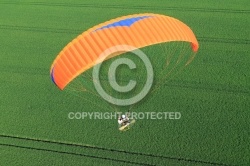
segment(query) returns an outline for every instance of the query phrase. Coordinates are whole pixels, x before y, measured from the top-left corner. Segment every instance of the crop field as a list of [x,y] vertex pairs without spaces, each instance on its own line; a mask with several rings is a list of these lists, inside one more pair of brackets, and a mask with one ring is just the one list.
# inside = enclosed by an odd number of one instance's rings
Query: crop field
[[[6,1],[0,0],[0,165],[14,166],[19,165],[60,165],[74,166],[79,165],[100,166],[121,165],[127,166],[142,165],[173,166],[178,165],[202,166],[219,165],[223,166],[250,165],[250,28],[250,0],[230,0],[213,1],[155,0],[136,1],[132,0],[100,0],[96,1],[90,0],[67,0],[40,0]],[[178,112],[182,117],[175,119],[136,119],[136,123],[128,131],[122,132],[118,130],[117,119],[69,118],[69,113],[126,111],[129,107],[113,106],[100,97],[88,94],[82,91],[73,91],[69,89],[82,84],[84,77],[78,78],[61,91],[53,84],[50,74],[50,68],[58,53],[71,41],[83,32],[96,25],[117,17],[139,13],[155,13],[174,17],[188,25],[193,31],[197,38],[200,47],[192,62],[182,70],[171,75],[155,93],[150,93],[138,104],[133,105],[132,112]],[[174,50],[179,54],[178,49],[191,50],[184,44],[180,48],[181,42],[172,42],[161,45],[155,45],[140,49],[149,56],[155,71],[155,81],[161,80],[162,76],[157,74],[161,73],[160,62],[164,62],[164,56]],[[126,77],[120,78],[125,85],[131,78],[144,80],[143,72],[133,75],[126,70]],[[88,81],[84,85],[94,88]],[[103,72],[103,82],[107,81]],[[92,69],[86,72],[91,75]]]

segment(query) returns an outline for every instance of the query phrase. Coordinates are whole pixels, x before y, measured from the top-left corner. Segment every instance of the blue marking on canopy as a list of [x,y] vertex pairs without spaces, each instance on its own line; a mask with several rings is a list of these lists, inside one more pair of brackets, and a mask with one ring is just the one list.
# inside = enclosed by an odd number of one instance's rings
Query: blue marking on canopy
[[54,66],[51,73],[51,78],[54,84],[56,85],[54,78]]
[[153,16],[137,16],[139,17],[127,18],[123,20],[118,21],[107,25],[97,29],[95,31],[104,29],[114,27],[121,26],[125,26],[129,27],[133,24],[140,20],[151,17]]

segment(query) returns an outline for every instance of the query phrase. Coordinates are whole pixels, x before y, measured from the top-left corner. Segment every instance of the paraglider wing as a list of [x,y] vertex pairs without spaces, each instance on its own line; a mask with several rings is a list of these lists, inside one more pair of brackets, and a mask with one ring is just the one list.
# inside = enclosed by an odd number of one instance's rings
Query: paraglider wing
[[[50,72],[52,81],[62,90],[64,89],[66,85],[72,81],[77,76],[95,65],[97,60],[102,53],[104,51],[111,47],[119,45],[127,45],[139,48],[160,43],[174,41],[183,41],[190,42],[193,51],[196,52],[199,47],[196,37],[189,27],[177,19],[164,15],[145,13],[147,14],[138,14],[120,17],[98,25],[84,32],[71,42],[61,51],[52,64]],[[116,57],[119,53],[115,55]]]

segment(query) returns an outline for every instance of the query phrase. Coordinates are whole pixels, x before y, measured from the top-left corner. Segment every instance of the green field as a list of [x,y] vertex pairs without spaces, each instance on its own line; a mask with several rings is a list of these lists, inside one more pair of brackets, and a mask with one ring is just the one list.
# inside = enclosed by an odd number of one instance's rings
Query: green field
[[[250,165],[250,132],[249,128],[250,120],[250,53],[250,0],[240,0],[236,2],[232,0],[210,1],[152,0],[139,1],[129,0],[114,1],[108,0],[98,2],[90,0],[61,1],[57,0],[52,1],[44,0],[35,2],[27,0],[19,1],[0,1],[0,117],[0,165],[93,165],[195,165],[246,165]],[[187,24],[195,33],[200,44],[200,48],[193,62],[182,72],[174,77],[163,85],[160,90],[150,96],[134,107],[132,111],[145,112],[153,111],[181,112],[181,120],[138,120],[131,130],[120,132],[117,128],[117,120],[68,119],[69,112],[98,111],[104,111],[109,105],[104,101],[98,100],[97,106],[92,104],[82,98],[67,91],[61,91],[53,85],[50,76],[50,67],[53,61],[62,48],[79,34],[88,29],[98,24],[117,17],[137,13],[155,13],[162,14],[177,18]]]

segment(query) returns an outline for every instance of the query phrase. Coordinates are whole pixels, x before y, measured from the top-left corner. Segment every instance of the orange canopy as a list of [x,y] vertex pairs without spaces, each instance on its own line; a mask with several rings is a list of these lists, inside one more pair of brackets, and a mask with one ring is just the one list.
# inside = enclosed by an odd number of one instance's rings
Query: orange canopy
[[50,73],[53,81],[61,90],[65,88],[65,86],[81,73],[94,66],[96,61],[102,53],[104,51],[111,47],[118,45],[128,45],[139,48],[163,42],[178,41],[183,41],[190,42],[193,50],[195,53],[199,47],[198,42],[193,32],[187,25],[176,19],[168,16],[156,14],[144,13],[146,14],[138,14],[120,17],[95,26],[84,32],[67,45],[58,55],[52,64]]

